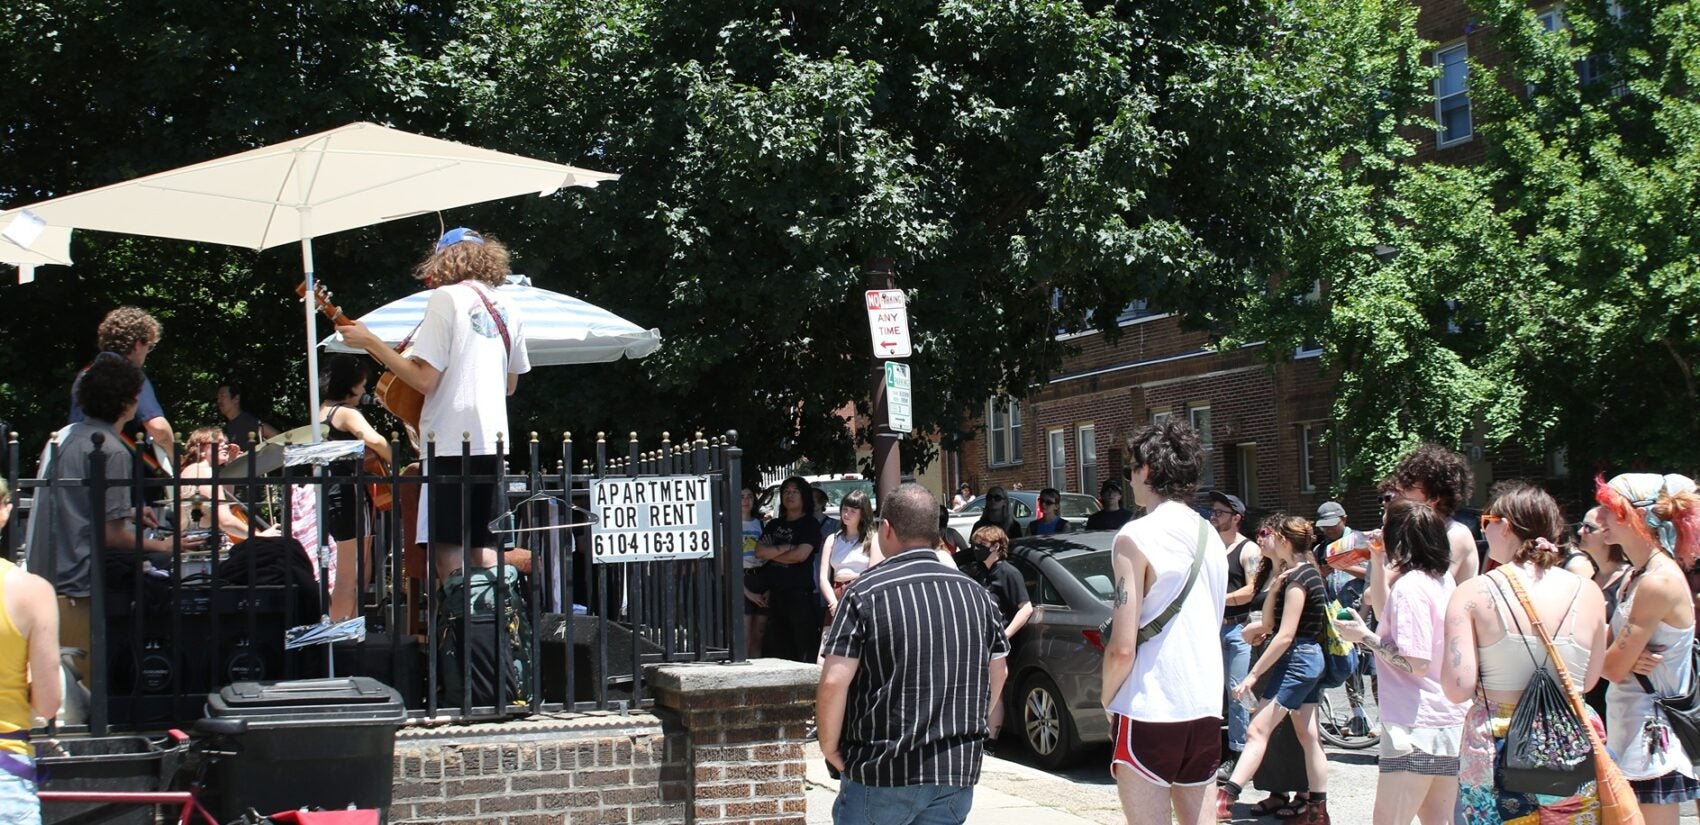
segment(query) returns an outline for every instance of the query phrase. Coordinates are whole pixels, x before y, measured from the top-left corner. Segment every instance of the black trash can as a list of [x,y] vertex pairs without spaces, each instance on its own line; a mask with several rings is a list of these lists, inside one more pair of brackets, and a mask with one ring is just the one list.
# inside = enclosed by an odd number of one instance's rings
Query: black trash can
[[405,718],[405,707],[396,690],[367,676],[268,682],[239,682],[209,696],[208,717],[246,719],[246,733],[233,738],[237,756],[220,759],[210,781],[215,813],[224,822],[251,808],[263,814],[305,807],[340,809],[352,806],[387,811],[392,797],[394,734]]
[[[90,738],[64,737],[40,757],[40,767],[47,773],[41,791],[157,792],[175,767],[175,751],[163,749],[154,741],[140,735]],[[43,804],[43,822],[47,824],[87,819],[81,815],[104,806],[100,804],[55,804]],[[155,812],[149,806],[120,806],[112,809],[118,815],[100,821],[117,825],[153,825]]]

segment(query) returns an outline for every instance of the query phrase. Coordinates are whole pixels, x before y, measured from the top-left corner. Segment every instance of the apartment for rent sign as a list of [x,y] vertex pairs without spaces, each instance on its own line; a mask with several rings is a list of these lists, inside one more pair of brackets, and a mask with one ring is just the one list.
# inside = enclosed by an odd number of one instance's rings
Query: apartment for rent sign
[[714,553],[714,527],[711,480],[705,476],[593,479],[590,488],[591,509],[597,518],[591,529],[593,563],[620,563],[707,557]]

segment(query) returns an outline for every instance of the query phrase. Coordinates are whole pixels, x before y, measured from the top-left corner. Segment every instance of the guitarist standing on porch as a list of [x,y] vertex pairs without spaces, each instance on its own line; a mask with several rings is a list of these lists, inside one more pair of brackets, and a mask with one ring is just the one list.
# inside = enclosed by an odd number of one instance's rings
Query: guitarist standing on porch
[[[473,230],[459,227],[443,234],[428,257],[415,268],[415,275],[433,289],[423,321],[398,353],[359,322],[337,326],[347,344],[366,350],[404,383],[424,396],[418,430],[423,437],[435,436],[437,456],[425,469],[426,475],[459,475],[464,467],[469,475],[494,477],[502,470],[496,442],[511,443],[506,404],[521,374],[530,371],[519,314],[495,290],[509,274],[509,252],[504,245]],[[462,567],[463,526],[470,527],[469,566],[476,568],[497,568],[497,540],[489,525],[502,511],[499,484],[489,483],[468,484],[469,526],[461,523],[463,485],[442,480],[427,485],[421,512],[420,535],[431,544],[440,581]],[[461,459],[463,433],[470,441],[470,460]]]

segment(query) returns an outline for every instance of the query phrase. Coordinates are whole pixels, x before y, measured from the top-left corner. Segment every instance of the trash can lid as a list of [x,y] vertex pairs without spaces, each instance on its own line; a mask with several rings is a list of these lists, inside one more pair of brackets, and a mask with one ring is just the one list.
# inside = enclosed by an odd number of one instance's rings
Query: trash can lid
[[234,683],[209,696],[207,712],[211,718],[248,718],[251,727],[361,722],[399,724],[405,719],[406,711],[400,695],[390,686],[369,677],[339,677],[316,679]]

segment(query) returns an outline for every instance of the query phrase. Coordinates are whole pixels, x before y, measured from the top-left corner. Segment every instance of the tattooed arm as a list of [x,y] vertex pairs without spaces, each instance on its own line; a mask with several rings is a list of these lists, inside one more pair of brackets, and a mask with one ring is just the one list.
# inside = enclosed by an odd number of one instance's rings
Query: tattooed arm
[[1115,538],[1112,551],[1112,568],[1115,582],[1112,600],[1112,624],[1110,638],[1102,640],[1105,646],[1101,688],[1101,702],[1107,707],[1131,672],[1136,651],[1141,608],[1149,566],[1130,536],[1122,534]]
[[1443,691],[1449,700],[1456,703],[1463,703],[1472,700],[1478,681],[1478,662],[1474,616],[1483,597],[1480,592],[1480,580],[1473,579],[1456,588],[1449,602],[1445,616],[1444,658],[1440,680]]
[[1373,650],[1381,658],[1394,668],[1421,677],[1427,673],[1430,663],[1427,659],[1408,657],[1401,653],[1391,639],[1384,639],[1372,632],[1367,632],[1361,643]]

